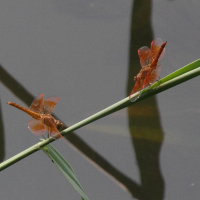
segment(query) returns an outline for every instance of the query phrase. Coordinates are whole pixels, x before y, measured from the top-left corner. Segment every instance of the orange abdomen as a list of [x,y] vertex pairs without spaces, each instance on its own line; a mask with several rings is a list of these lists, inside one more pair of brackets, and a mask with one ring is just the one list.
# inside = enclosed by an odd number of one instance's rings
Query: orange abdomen
[[150,66],[150,68],[155,68],[157,66],[158,60],[162,52],[166,45],[167,41],[162,44],[156,57],[153,61]]
[[15,103],[12,102],[8,102],[6,103],[21,110],[29,115],[35,119],[40,119],[41,118],[40,114],[25,108]]

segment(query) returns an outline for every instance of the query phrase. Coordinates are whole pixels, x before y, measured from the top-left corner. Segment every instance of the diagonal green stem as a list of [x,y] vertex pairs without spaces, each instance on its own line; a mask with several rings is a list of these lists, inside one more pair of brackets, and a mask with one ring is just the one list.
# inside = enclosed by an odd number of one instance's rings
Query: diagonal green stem
[[[91,116],[77,123],[62,131],[61,133],[63,136],[90,123],[110,114],[124,108],[129,106],[135,103],[145,99],[151,96],[159,93],[177,85],[195,77],[199,75],[200,75],[200,60],[198,60],[186,66],[167,76],[159,81],[152,85],[150,89],[148,88],[143,90],[142,93],[138,99],[134,102],[130,102],[129,97],[127,97],[124,99]],[[0,164],[0,171],[12,165],[22,159],[39,150],[46,145],[54,141],[53,137],[48,139],[40,142],[14,156]],[[141,92],[138,92],[134,94],[133,93],[132,98],[136,97]]]

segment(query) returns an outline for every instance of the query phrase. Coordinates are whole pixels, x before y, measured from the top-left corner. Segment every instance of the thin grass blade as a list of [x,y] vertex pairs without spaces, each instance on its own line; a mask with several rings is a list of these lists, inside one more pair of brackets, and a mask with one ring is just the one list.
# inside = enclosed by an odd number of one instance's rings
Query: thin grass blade
[[42,149],[50,158],[54,163],[67,179],[79,193],[81,195],[82,199],[83,200],[89,200],[80,184],[77,179],[74,171],[70,165],[61,155],[56,149],[49,144],[42,148]]

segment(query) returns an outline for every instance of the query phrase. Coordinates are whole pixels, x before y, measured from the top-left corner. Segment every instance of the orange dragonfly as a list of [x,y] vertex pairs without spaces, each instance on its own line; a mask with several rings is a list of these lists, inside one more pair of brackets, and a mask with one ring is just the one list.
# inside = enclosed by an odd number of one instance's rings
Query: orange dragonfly
[[55,97],[53,96],[43,101],[44,94],[38,94],[40,95],[36,96],[31,105],[29,109],[27,109],[15,103],[9,102],[6,103],[17,108],[23,111],[35,119],[29,121],[28,123],[28,127],[30,131],[34,134],[38,136],[43,135],[43,134],[47,129],[48,133],[48,138],[49,136],[49,135],[56,139],[61,138],[63,137],[57,128],[62,126],[62,123],[58,120],[57,120],[50,114],[52,113],[55,106],[58,102],[60,99],[59,97]]
[[[138,49],[138,53],[140,60],[141,67],[142,67],[139,73],[134,77],[135,85],[132,90],[129,96],[130,101],[131,99],[131,95],[149,86],[156,81],[159,76],[161,68],[160,61],[163,57],[165,52],[165,46],[167,42],[164,42],[164,44],[160,38],[156,38],[158,39],[154,39],[151,43],[151,49],[145,46]],[[134,97],[133,101],[137,100]]]

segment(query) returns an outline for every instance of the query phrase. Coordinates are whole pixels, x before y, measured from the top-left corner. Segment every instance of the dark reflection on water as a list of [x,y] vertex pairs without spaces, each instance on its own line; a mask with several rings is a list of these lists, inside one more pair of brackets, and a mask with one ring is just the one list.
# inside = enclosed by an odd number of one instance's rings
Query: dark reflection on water
[[5,148],[4,133],[4,128],[3,119],[1,105],[1,100],[0,103],[0,161],[1,163],[4,159],[5,155]]
[[34,97],[24,88],[26,87],[24,87],[13,77],[0,65],[0,80],[5,87],[9,90],[17,97],[22,100],[25,104],[30,105],[32,102]]
[[[163,199],[164,195],[164,182],[159,165],[159,157],[161,145],[163,141],[163,132],[160,123],[159,114],[155,97],[152,97],[133,106],[128,107],[129,127],[130,133],[132,137],[132,141],[134,148],[139,169],[141,182],[139,192],[134,195],[141,200],[159,200]],[[129,70],[129,74],[127,86],[127,94],[128,96],[134,84],[133,76],[137,74],[141,68],[140,66],[139,59],[137,53],[138,48],[145,46],[150,46],[151,41],[154,39],[152,31],[151,20],[152,5],[151,1],[147,0],[135,0],[133,5],[132,20],[131,28],[130,47]]]

